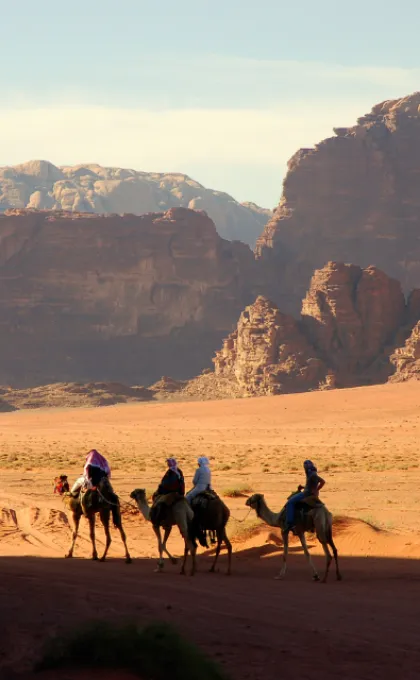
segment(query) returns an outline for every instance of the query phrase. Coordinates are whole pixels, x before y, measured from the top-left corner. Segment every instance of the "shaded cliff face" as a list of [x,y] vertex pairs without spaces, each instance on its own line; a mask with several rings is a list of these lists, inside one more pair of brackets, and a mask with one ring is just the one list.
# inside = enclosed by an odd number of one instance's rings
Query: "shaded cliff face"
[[307,338],[336,375],[336,384],[341,386],[371,382],[379,382],[387,377],[391,369],[385,358],[383,363],[378,361],[385,349],[392,345],[400,328],[406,319],[406,306],[400,283],[374,267],[362,268],[341,263],[330,262],[323,268],[314,272],[308,292],[302,304],[302,322]]
[[1,350],[0,383],[27,385],[66,380],[119,380],[130,384],[149,383],[166,373],[178,378],[190,377],[211,363],[211,356],[235,324],[241,310],[255,298],[256,264],[251,249],[240,243],[231,243],[220,238],[213,223],[205,213],[177,208],[159,214],[98,217],[94,215],[64,213],[20,212],[0,215],[0,346]]
[[0,168],[0,212],[13,208],[21,209],[26,208],[41,210],[59,210],[100,213],[129,213],[139,215],[150,212],[161,212],[177,206],[206,211],[215,224],[219,234],[228,240],[240,240],[252,247],[272,213],[251,203],[241,204],[225,193],[206,188],[187,176],[179,173],[149,173],[120,168],[106,168],[96,164],[57,167],[46,161],[32,161],[16,166]]
[[[253,394],[274,394],[385,382],[394,370],[395,361],[390,363],[389,356],[392,347],[413,320],[417,296],[413,294],[407,305],[399,283],[374,267],[362,268],[342,263],[329,262],[324,268],[315,272],[302,305],[302,316],[299,322],[289,315],[281,313],[274,303],[261,296],[241,314],[236,330],[225,340],[222,349],[215,355],[215,387],[219,378],[228,379],[232,385],[231,393],[236,396],[239,388],[241,396]],[[223,386],[224,394],[228,392],[225,381]]]
[[385,102],[374,107],[371,113],[359,119],[357,125],[351,128],[335,128],[335,137],[325,140],[312,149],[299,150],[289,162],[280,204],[257,242],[257,255],[272,267],[275,278],[270,293],[284,311],[297,313],[308,286],[312,272],[330,260],[352,262],[363,267],[374,265],[401,281],[405,293],[420,285],[420,193],[418,189],[420,170],[420,92],[403,99]]

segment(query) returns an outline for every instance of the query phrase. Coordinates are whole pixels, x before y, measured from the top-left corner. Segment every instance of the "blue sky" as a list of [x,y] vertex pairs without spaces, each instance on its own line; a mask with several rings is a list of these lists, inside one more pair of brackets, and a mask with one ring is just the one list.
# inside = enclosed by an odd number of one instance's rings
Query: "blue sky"
[[420,3],[406,0],[388,11],[383,0],[353,0],[347,7],[328,0],[275,1],[201,0],[102,0],[55,2],[48,0],[0,0],[1,42],[0,165],[13,164],[35,158],[45,158],[57,164],[95,162],[144,170],[185,172],[206,185],[229,192],[240,200],[252,200],[272,208],[278,201],[287,160],[299,147],[311,145],[331,134],[333,125],[350,125],[380,100],[403,96],[420,88],[420,56],[417,33],[420,22]]

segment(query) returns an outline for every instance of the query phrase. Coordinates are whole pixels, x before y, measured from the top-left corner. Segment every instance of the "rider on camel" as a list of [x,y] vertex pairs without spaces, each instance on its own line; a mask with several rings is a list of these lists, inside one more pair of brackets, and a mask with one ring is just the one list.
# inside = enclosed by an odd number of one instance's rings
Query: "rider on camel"
[[303,465],[306,477],[306,483],[303,491],[293,494],[288,500],[286,506],[286,531],[292,530],[295,524],[295,505],[310,496],[314,496],[318,497],[320,491],[326,483],[318,474],[317,469],[313,462],[309,460],[305,460]]
[[198,467],[196,471],[192,482],[193,488],[187,493],[186,498],[189,503],[198,495],[203,492],[211,489],[211,472],[209,459],[204,456],[198,458]]
[[153,495],[153,503],[151,511],[151,519],[154,524],[159,524],[164,510],[164,506],[170,506],[180,498],[185,496],[185,483],[182,471],[178,466],[175,458],[168,458],[166,461],[168,468],[159,485],[157,490]]
[[90,489],[98,486],[103,480],[107,480],[107,485],[112,493],[112,489],[109,480],[111,476],[111,470],[108,462],[96,449],[92,449],[87,455],[83,473],[75,482],[70,492],[72,496],[76,498],[79,494],[82,487],[86,487]]
[[185,494],[185,485],[183,473],[180,468],[179,469],[175,458],[168,458],[166,461],[168,468],[157,490],[154,495],[154,497],[163,496],[172,493],[177,493],[183,497]]

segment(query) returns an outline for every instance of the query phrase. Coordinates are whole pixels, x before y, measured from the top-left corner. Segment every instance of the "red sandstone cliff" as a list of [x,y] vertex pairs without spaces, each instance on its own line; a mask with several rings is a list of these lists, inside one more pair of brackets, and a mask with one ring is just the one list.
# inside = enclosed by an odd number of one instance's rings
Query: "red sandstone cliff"
[[214,224],[205,213],[175,207],[167,212],[140,216],[101,216],[86,214],[16,211],[0,215],[0,383],[27,385],[66,380],[118,380],[131,384],[150,383],[165,373],[178,377],[190,377],[209,364],[213,353],[233,327],[242,309],[255,298],[256,264],[251,250],[243,244],[225,241],[217,234]]
[[395,370],[389,381],[393,382],[401,382],[412,379],[420,380],[420,320],[414,327],[411,333],[403,346],[396,349],[390,358],[391,364],[394,366]]
[[228,377],[237,382],[245,394],[275,394],[308,390],[312,387],[318,387],[320,382],[325,378],[326,371],[325,367],[307,341],[296,321],[291,316],[283,314],[267,299],[260,295],[253,305],[248,306],[241,315],[236,330],[225,340],[222,348],[216,355],[214,360],[216,376]]
[[353,128],[335,128],[335,137],[324,140],[314,148],[300,150],[290,160],[279,206],[257,242],[257,255],[265,261],[267,267],[271,266],[274,274],[270,295],[284,311],[297,313],[313,272],[330,260],[352,262],[363,267],[374,265],[401,281],[405,293],[420,285],[420,193],[418,189],[420,172],[420,92],[403,99],[385,102],[374,107],[371,113],[360,118]]
[[[407,306],[399,283],[374,267],[362,268],[341,263],[329,262],[326,266],[315,272],[302,305],[302,316],[299,322],[289,315],[282,314],[272,302],[261,296],[241,314],[236,330],[225,340],[222,349],[215,355],[215,387],[220,390],[217,380],[221,378],[225,381],[222,386],[224,395],[229,393],[225,380],[230,381],[232,395],[272,394],[385,382],[394,369],[388,355],[400,333],[416,308],[414,296]],[[209,377],[205,376],[206,386],[210,389]]]
[[383,381],[391,370],[384,352],[392,345],[406,317],[406,306],[400,283],[374,267],[363,268],[341,263],[329,262],[325,267],[315,272],[312,278],[308,292],[302,304],[302,323],[308,339],[336,376],[337,386]]

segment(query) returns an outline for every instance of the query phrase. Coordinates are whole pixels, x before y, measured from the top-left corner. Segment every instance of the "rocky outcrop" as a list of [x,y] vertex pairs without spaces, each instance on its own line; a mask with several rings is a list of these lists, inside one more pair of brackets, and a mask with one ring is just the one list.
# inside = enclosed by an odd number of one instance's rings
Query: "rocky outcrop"
[[371,113],[359,119],[355,127],[334,129],[336,136],[323,141],[312,149],[301,149],[290,160],[280,203],[257,243],[257,255],[273,270],[274,278],[270,294],[282,310],[296,314],[308,287],[313,271],[329,261],[353,262],[363,268],[373,264],[400,281],[405,293],[420,286],[420,194],[418,189],[420,170],[420,92],[402,99],[385,102],[374,107]]
[[396,349],[390,358],[391,363],[396,370],[390,378],[390,382],[403,382],[412,379],[420,380],[420,320],[414,327],[404,346]]
[[272,213],[251,203],[241,204],[225,193],[208,189],[185,175],[173,173],[149,173],[119,168],[107,168],[94,164],[58,167],[46,161],[32,161],[16,166],[0,168],[0,212],[13,208],[23,208],[118,214],[129,213],[139,215],[150,212],[162,212],[174,207],[183,207],[206,211],[214,222],[220,235],[228,240],[240,240],[252,247]]
[[234,326],[242,309],[254,299],[258,291],[258,271],[252,251],[242,243],[225,241],[217,234],[214,224],[206,214],[181,208],[174,208],[166,212],[141,216],[102,216],[61,212],[17,211],[0,215],[0,383],[24,387],[60,381],[116,381],[132,384],[150,384],[164,374],[183,379],[197,374],[202,368],[211,365],[211,356]]
[[154,392],[143,387],[130,387],[117,383],[107,383],[101,382],[84,384],[78,383],[57,383],[32,388],[16,389],[9,387],[0,387],[0,411],[9,410],[47,408],[88,407],[98,407],[114,405],[124,403],[132,403],[148,401],[154,399]]
[[274,304],[263,296],[259,296],[254,304],[247,307],[241,315],[236,330],[224,342],[223,347],[216,355],[214,360],[216,376],[230,377],[236,381],[245,394],[278,394],[288,392],[304,391],[318,386],[325,377],[326,371],[325,366],[310,346],[295,320],[290,316],[281,313]]
[[[216,353],[214,379],[231,380],[233,396],[241,395],[272,394],[350,386],[385,382],[394,369],[389,360],[389,353],[415,306],[413,297],[407,306],[399,283],[374,267],[363,268],[342,263],[329,262],[324,268],[315,272],[303,303],[300,322],[282,312],[266,298],[261,296],[241,314],[236,330],[225,339],[222,349]],[[223,393],[228,392],[224,384]]]
[[394,342],[398,332],[406,318],[406,306],[400,283],[372,266],[365,269],[353,265],[331,262],[316,272],[312,278],[308,292],[302,304],[302,322],[307,338],[335,375],[337,386],[344,386],[383,381],[391,370],[385,352]]

